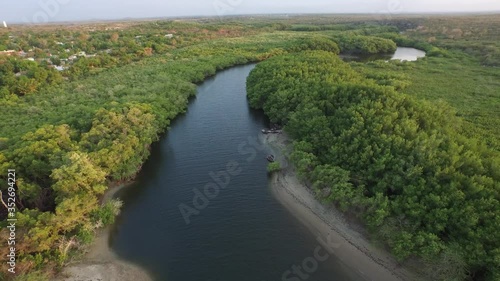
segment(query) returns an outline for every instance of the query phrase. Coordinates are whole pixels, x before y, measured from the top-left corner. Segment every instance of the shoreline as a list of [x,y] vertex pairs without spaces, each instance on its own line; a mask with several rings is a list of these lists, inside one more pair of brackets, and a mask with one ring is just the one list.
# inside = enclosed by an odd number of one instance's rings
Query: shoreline
[[[113,252],[109,245],[109,238],[112,226],[108,226],[97,230],[94,239],[91,244],[84,249],[84,254],[73,262],[68,263],[59,274],[55,278],[56,281],[100,281],[104,280],[111,281],[151,281],[153,280],[147,271],[136,265],[121,259]],[[102,205],[114,198],[117,193],[131,184],[131,182],[123,184],[113,185],[105,192],[100,201]]]
[[272,193],[281,204],[309,229],[311,233],[326,240],[326,236],[337,245],[333,255],[340,260],[343,264],[365,280],[378,281],[400,281],[421,280],[416,275],[403,267],[385,250],[373,246],[364,233],[364,228],[360,223],[348,218],[333,206],[326,206],[316,199],[312,191],[298,179],[293,165],[289,164],[286,154],[290,141],[284,132],[283,134],[268,134],[263,137],[263,141],[273,152],[282,166],[282,170],[273,174],[271,180]]

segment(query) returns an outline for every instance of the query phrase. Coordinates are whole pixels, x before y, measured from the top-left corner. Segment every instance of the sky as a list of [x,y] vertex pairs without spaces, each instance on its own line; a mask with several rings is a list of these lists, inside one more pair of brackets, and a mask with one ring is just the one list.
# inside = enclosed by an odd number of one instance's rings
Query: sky
[[13,23],[43,23],[47,22],[137,18],[193,16],[221,16],[239,14],[329,13],[360,13],[377,14],[426,13],[451,12],[477,12],[500,11],[500,0],[273,0],[136,0],[3,0],[0,6],[0,21],[5,21]]

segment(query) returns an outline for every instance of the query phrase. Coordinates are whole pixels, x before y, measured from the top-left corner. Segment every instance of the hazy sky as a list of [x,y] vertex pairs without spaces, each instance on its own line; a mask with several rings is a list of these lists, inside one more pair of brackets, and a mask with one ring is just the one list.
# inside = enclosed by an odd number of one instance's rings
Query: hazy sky
[[49,21],[70,21],[96,19],[117,19],[130,17],[135,18],[207,15],[217,16],[235,14],[293,13],[379,13],[390,14],[424,12],[464,12],[487,11],[500,11],[500,0],[348,0],[213,0],[78,0],[3,0],[0,7],[0,21],[41,23]]

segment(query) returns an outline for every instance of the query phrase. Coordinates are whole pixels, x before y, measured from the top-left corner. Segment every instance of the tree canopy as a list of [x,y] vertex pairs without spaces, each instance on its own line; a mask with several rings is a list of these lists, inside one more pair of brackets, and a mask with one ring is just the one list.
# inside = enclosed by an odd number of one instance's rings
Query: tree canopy
[[[285,129],[295,141],[292,158],[302,176],[311,181],[319,194],[328,194],[325,201],[338,203],[343,209],[356,208],[371,230],[381,236],[400,260],[416,256],[442,268],[451,267],[450,261],[444,257],[452,252],[458,258],[452,261],[463,266],[453,272],[459,280],[469,274],[480,280],[497,280],[500,275],[499,261],[500,237],[500,155],[478,140],[460,134],[461,121],[449,106],[418,100],[398,91],[392,86],[381,85],[357,72],[332,53],[321,51],[307,51],[302,53],[275,57],[261,63],[252,71],[247,83],[249,103],[255,108],[262,108],[272,121],[286,124]],[[441,280],[452,278],[448,270],[443,276],[433,276]]]

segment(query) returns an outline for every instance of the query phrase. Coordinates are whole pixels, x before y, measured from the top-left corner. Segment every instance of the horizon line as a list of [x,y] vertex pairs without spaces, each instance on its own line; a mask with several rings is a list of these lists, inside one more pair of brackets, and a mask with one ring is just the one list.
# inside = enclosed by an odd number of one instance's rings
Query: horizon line
[[[64,24],[71,24],[99,22],[140,21],[156,20],[181,19],[217,18],[246,17],[251,17],[256,16],[260,17],[265,16],[308,16],[313,15],[330,16],[339,15],[343,16],[348,15],[355,15],[359,16],[368,15],[383,15],[386,13],[368,13],[364,12],[360,13],[354,12],[347,12],[343,13],[260,13],[238,14],[229,14],[220,16],[216,15],[195,15],[175,16],[143,17],[127,17],[103,19],[83,19],[71,21],[72,20],[58,20],[39,23],[21,22],[11,22],[5,21],[9,25],[21,26],[26,25],[41,25]],[[408,12],[393,14],[390,15],[395,17],[408,15],[409,16],[423,16],[430,15],[434,16],[439,15],[493,15],[500,14],[500,10],[494,11],[456,11],[424,12]]]

